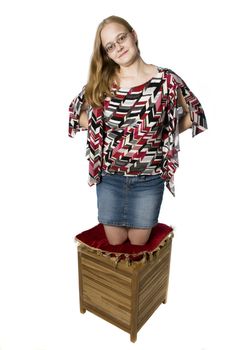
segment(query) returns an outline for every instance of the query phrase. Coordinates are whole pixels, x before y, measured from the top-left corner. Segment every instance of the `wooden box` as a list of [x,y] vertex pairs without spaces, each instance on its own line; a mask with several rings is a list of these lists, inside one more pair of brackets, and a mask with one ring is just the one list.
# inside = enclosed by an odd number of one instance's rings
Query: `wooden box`
[[130,341],[135,342],[137,338],[137,333],[140,329],[159,306],[167,301],[167,297],[170,263],[172,239],[173,234],[169,234],[166,240],[156,251],[139,261],[132,261],[129,265],[126,260],[122,260],[115,264],[115,260],[108,256],[99,254],[99,252],[90,248],[83,244],[78,245],[78,261],[79,283],[80,311],[83,313],[87,310],[114,324],[130,334]]

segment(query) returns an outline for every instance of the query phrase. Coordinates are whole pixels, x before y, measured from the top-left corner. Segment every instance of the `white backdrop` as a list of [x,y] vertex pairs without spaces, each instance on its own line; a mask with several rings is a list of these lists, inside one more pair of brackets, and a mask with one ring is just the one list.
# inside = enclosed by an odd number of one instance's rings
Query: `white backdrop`
[[[230,87],[232,58],[229,52],[231,24],[229,1],[159,1],[128,2],[120,0],[113,2],[107,1],[41,0],[1,1],[0,13],[1,53],[0,57],[1,113],[0,144],[1,150],[0,195],[1,207],[0,230],[0,350],[75,350],[85,346],[97,349],[108,347],[112,349],[140,349],[153,344],[157,350],[219,350],[231,350],[231,263],[231,169],[230,165],[231,105]],[[176,174],[176,199],[166,190],[159,221],[175,226],[168,301],[167,305],[161,306],[138,333],[138,341],[134,344],[130,343],[128,334],[88,312],[84,315],[79,313],[76,247],[73,239],[76,234],[97,224],[97,214],[95,188],[87,185],[88,166],[85,156],[86,132],[79,133],[74,140],[68,137],[68,105],[86,82],[96,28],[102,19],[114,14],[125,17],[137,31],[142,58],[147,63],[151,63],[172,69],[183,78],[202,103],[207,117],[209,130],[192,139],[190,130],[181,135],[180,167]]]

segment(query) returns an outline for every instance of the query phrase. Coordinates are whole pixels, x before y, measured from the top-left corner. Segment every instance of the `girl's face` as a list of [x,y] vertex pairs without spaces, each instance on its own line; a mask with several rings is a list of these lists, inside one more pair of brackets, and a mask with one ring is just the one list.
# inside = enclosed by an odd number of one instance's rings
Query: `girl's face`
[[102,45],[105,50],[107,55],[116,63],[121,66],[129,66],[139,54],[138,49],[136,45],[137,37],[135,31],[129,32],[128,29],[121,24],[117,23],[110,23],[105,25],[101,32],[101,39]]

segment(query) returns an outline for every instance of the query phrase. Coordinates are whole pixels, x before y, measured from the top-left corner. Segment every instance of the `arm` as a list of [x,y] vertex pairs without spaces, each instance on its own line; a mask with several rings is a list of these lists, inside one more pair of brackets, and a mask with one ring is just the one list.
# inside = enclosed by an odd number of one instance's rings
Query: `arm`
[[86,129],[88,128],[88,117],[87,112],[88,106],[86,102],[85,102],[82,107],[81,109],[79,123],[81,128],[82,127]]
[[189,107],[186,102],[180,88],[179,87],[177,91],[178,93],[178,98],[177,100],[178,106],[182,106],[183,110],[183,116],[180,118],[179,123],[179,133],[181,133],[188,129],[192,127],[192,123],[189,110]]

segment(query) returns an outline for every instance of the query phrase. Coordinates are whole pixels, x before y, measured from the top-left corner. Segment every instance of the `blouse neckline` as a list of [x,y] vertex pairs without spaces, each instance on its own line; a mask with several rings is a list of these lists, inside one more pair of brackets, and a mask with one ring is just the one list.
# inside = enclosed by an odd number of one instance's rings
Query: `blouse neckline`
[[133,86],[129,88],[124,88],[122,87],[116,88],[116,91],[121,91],[126,92],[130,91],[134,89],[142,88],[143,87],[149,83],[154,79],[160,78],[160,73],[162,72],[162,68],[158,66],[156,66],[156,67],[158,71],[158,73],[150,78],[150,79],[143,83],[135,86]]

